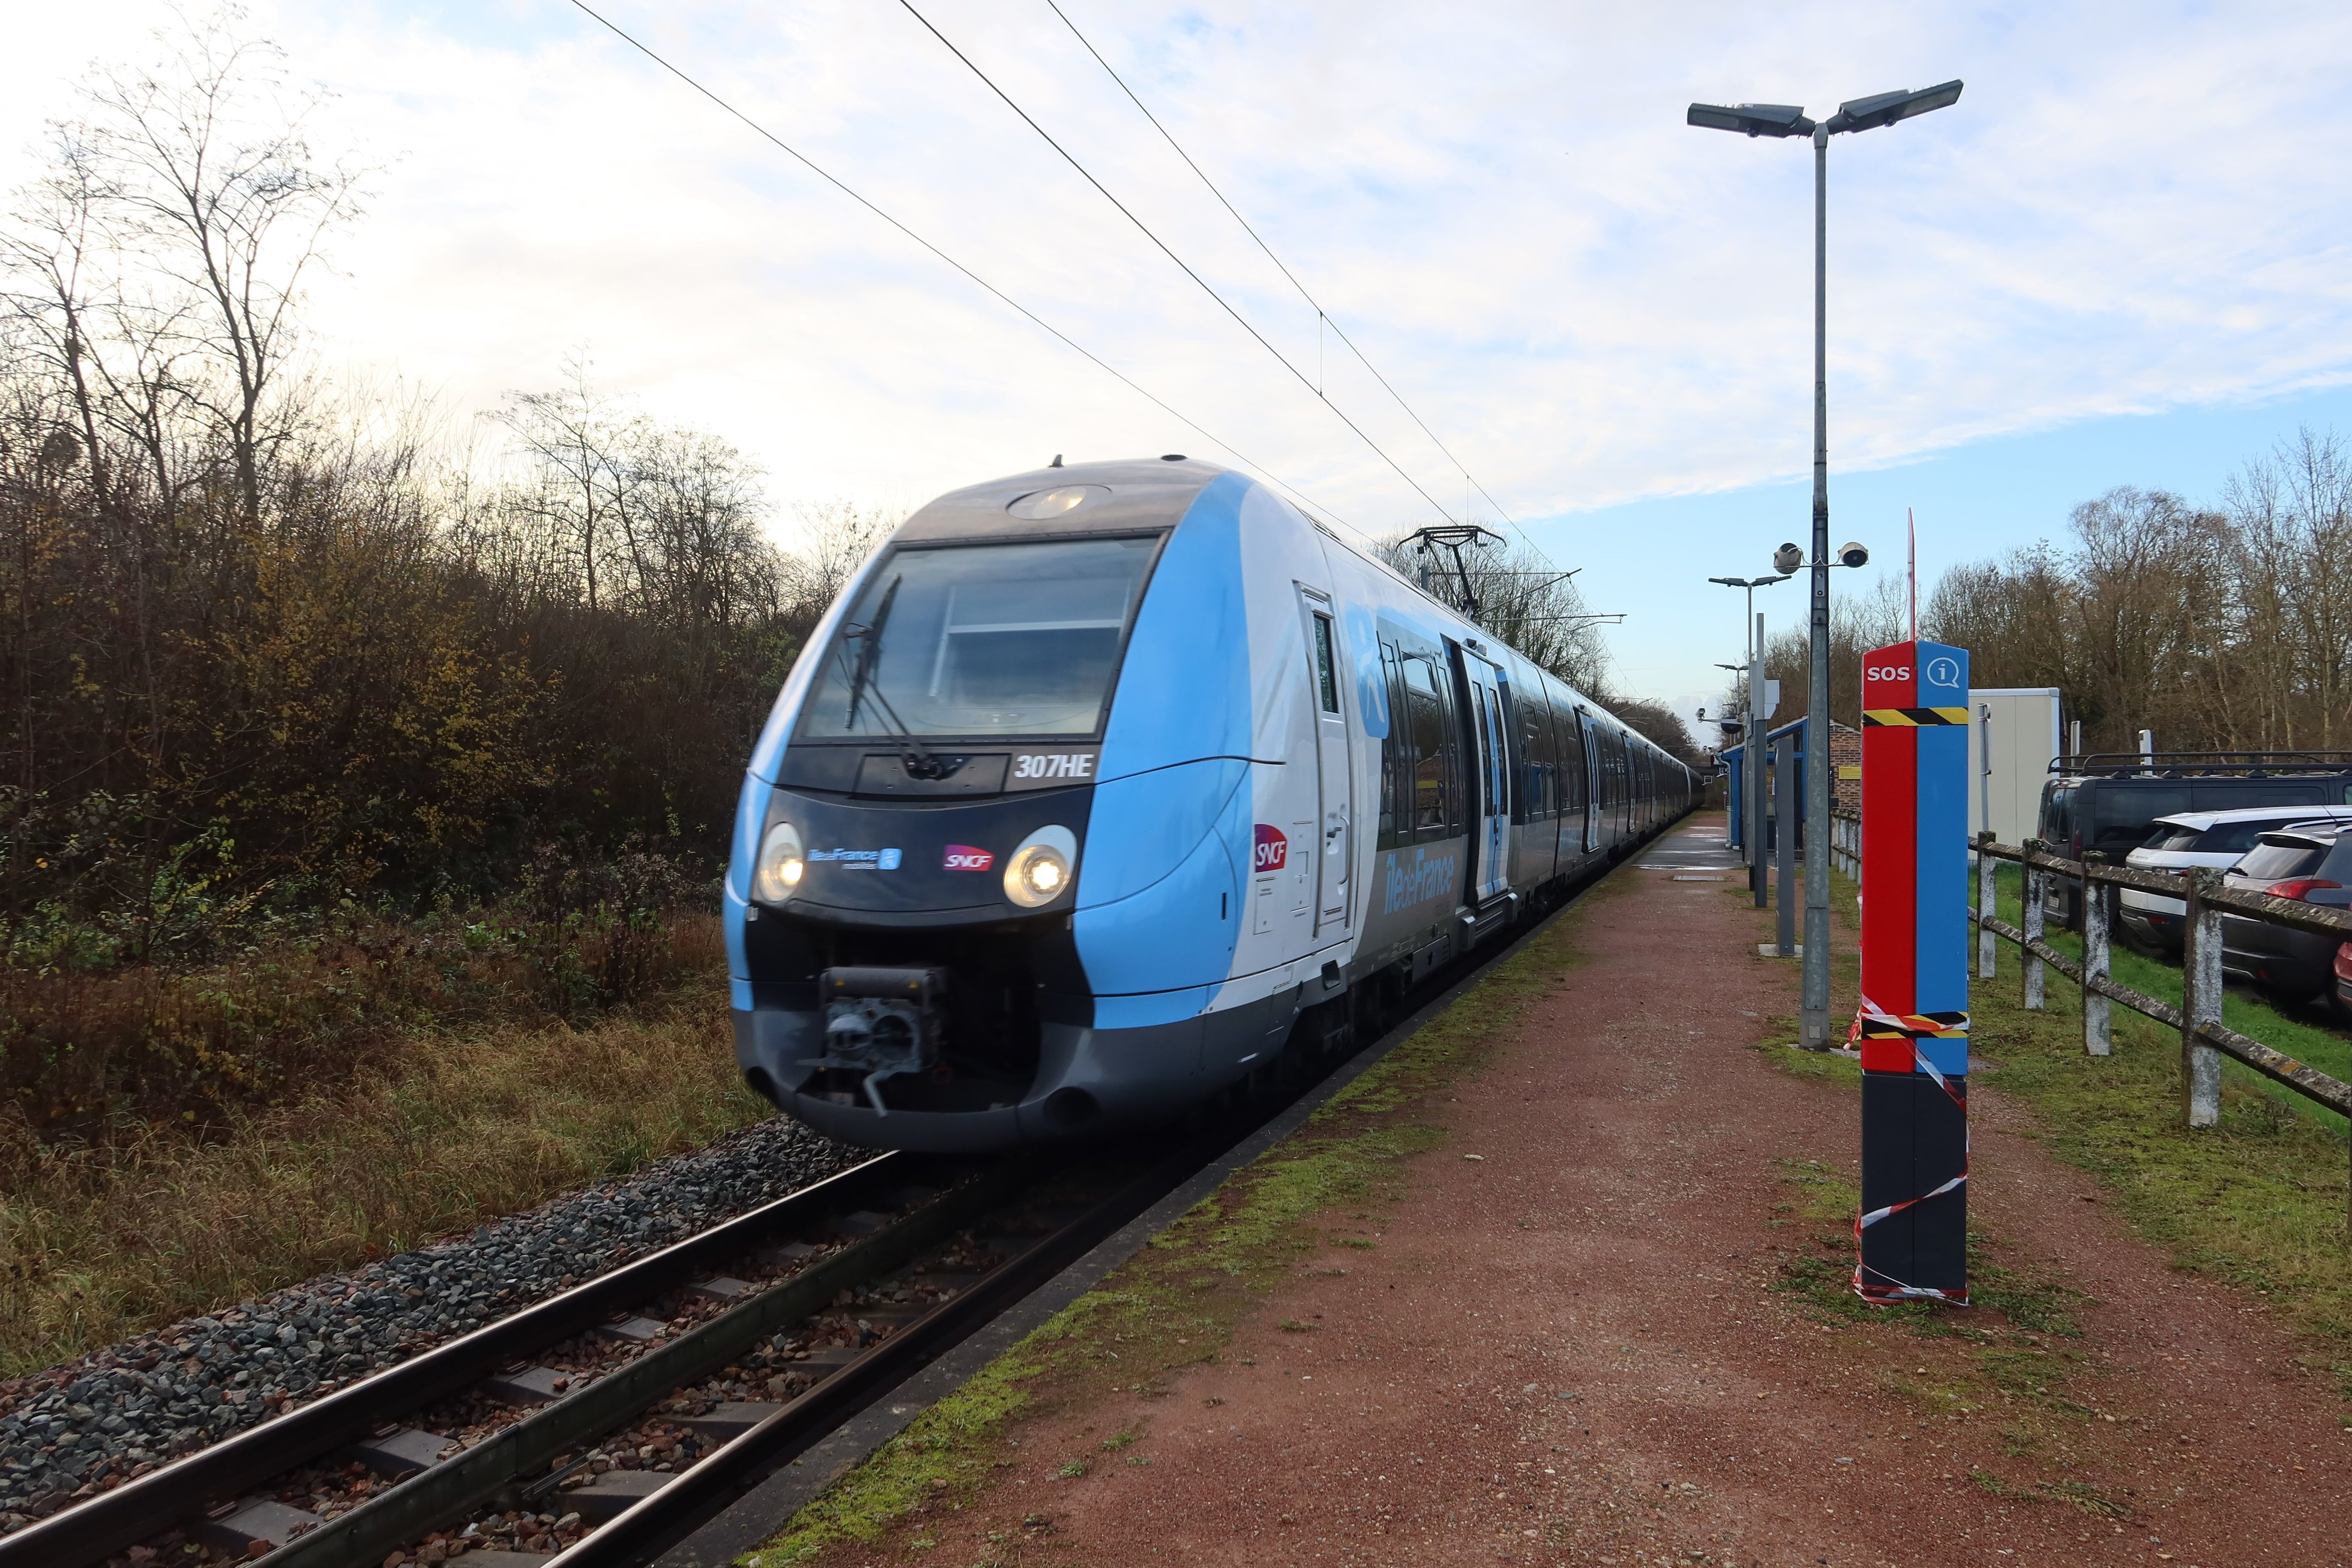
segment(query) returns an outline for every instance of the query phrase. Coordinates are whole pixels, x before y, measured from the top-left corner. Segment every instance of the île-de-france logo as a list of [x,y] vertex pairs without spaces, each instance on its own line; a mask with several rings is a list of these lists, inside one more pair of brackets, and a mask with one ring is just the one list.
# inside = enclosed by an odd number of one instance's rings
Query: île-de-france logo
[[899,868],[902,859],[901,850],[897,847],[868,849],[837,847],[827,850],[817,850],[807,856],[808,861],[838,863],[844,869],[867,871],[892,871]]

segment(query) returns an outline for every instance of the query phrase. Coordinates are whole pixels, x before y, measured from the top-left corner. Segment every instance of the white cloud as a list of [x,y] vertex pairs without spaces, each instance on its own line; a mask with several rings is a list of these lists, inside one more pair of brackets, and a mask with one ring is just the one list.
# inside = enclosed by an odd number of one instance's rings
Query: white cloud
[[[2352,13],[2320,5],[2158,10],[2117,3],[1993,7],[1348,5],[1116,8],[1071,0],[1071,14],[1493,493],[1521,518],[1801,474],[1809,459],[1811,161],[1807,148],[1685,129],[1691,98],[1809,103],[1962,76],[1969,87],[1956,109],[1832,147],[1832,358],[1838,462],[1878,466],[1988,436],[2106,414],[2261,396],[2343,380],[2352,363],[2352,205],[2343,200]],[[280,2],[255,20],[340,95],[328,124],[384,165],[368,218],[335,247],[341,276],[315,289],[315,343],[329,363],[423,379],[467,407],[550,380],[567,349],[589,343],[608,385],[731,438],[769,468],[778,498],[917,497],[1049,458],[1211,449],[589,22],[553,1],[401,10]],[[824,0],[787,9],[615,0],[609,13],[753,117],[1259,462],[1368,530],[1425,521],[1429,508],[897,5]],[[1038,0],[927,0],[927,13],[1452,509],[1466,488],[1392,404],[1318,333],[1310,312]],[[0,184],[31,172],[24,147],[86,58],[137,54],[162,5],[108,0],[31,16],[0,80]]]

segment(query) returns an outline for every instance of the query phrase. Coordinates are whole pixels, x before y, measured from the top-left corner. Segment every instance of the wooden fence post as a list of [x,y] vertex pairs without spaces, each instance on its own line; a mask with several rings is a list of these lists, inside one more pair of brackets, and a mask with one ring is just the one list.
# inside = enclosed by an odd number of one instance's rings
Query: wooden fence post
[[2221,1019],[2223,989],[2221,911],[2206,903],[2206,896],[2221,884],[2221,873],[2211,868],[2192,868],[2186,872],[2186,912],[2184,930],[2182,1032],[2184,1110],[2186,1124],[2192,1129],[2215,1125],[2220,1118],[2221,1053],[2198,1037],[2199,1026]]
[[[2041,940],[2044,935],[2043,899],[2046,873],[2030,864],[2024,866],[2022,881],[2021,928],[2028,943]],[[2046,1005],[2046,965],[2029,945],[2023,948],[2023,1005],[2026,1010],[2044,1010]],[[2042,847],[2039,840],[2028,839],[2023,847],[2031,853]]]
[[2106,981],[2110,973],[2110,940],[2105,888],[2084,876],[2082,879],[2082,926],[2084,981],[2083,991],[2084,1039],[2086,1054],[2103,1057],[2112,1053],[2110,999],[2093,988],[2093,980]]
[[1997,918],[1997,880],[1996,863],[1983,847],[1994,841],[1993,831],[1987,829],[1979,833],[1977,860],[1979,925],[1979,930],[1978,976],[1981,979],[1992,979],[1996,974],[1995,933],[1980,921]]

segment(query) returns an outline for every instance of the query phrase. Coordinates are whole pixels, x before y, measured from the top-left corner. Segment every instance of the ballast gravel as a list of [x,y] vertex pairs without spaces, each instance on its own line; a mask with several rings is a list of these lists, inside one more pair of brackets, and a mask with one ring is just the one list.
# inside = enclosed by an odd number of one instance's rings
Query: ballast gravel
[[220,1439],[492,1321],[871,1157],[779,1115],[650,1166],[627,1178],[581,1190],[443,1242],[275,1292],[218,1314],[186,1321],[0,1386],[0,1531],[12,1531],[97,1490]]

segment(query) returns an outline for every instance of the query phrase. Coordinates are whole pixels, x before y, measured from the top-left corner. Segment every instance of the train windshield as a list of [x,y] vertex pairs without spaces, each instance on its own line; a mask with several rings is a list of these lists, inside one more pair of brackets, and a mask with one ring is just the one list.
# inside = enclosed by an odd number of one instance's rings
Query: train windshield
[[801,734],[812,739],[1089,736],[1097,731],[1126,634],[1159,541],[1142,537],[900,549],[869,577],[844,622],[805,708]]

